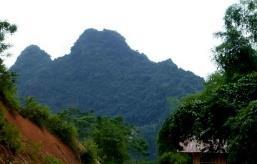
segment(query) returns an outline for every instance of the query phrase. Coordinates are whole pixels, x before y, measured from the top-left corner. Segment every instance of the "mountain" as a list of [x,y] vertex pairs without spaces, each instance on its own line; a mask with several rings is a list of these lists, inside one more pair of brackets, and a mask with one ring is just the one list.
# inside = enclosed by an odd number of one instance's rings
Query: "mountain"
[[100,31],[93,29],[88,29],[80,36],[71,49],[70,54],[51,60],[49,55],[37,46],[33,45],[26,48],[17,59],[11,70],[18,74],[17,81],[18,90],[20,97],[31,96],[35,97],[42,103],[49,105],[56,112],[61,110],[66,107],[76,107],[83,111],[93,111],[97,114],[102,115],[116,116],[118,115],[123,116],[125,120],[146,131],[152,134],[167,116],[170,111],[167,101],[168,97],[180,98],[188,94],[195,93],[202,89],[204,80],[191,72],[178,68],[170,59],[165,61],[156,63],[151,61],[143,54],[131,49],[125,40],[125,38],[115,31],[107,30]]

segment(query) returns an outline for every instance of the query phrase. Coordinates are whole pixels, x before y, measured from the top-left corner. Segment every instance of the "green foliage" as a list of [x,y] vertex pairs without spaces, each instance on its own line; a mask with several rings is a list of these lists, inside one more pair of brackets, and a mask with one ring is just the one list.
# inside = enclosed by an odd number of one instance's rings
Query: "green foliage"
[[31,97],[28,97],[25,102],[24,108],[20,111],[21,115],[29,119],[33,122],[37,124],[39,126],[43,128],[47,128],[49,130],[58,137],[66,144],[71,147],[71,148],[77,152],[79,151],[77,140],[77,130],[74,126],[74,125],[68,122],[63,120],[58,116],[54,114],[50,113],[49,109],[46,106],[42,105],[35,101],[35,99]]
[[51,118],[47,121],[47,128],[57,136],[65,143],[72,148],[75,152],[79,152],[80,150],[78,147],[77,134],[77,130],[74,126],[74,125],[61,119],[60,117],[52,115],[54,116],[49,117]]
[[128,148],[128,139],[129,133],[128,129],[121,127],[120,124],[121,122],[118,120],[109,120],[105,118],[98,118],[97,121],[97,125],[92,134],[92,137],[102,151],[101,152],[101,156],[105,164],[106,163],[122,163],[127,160],[129,159]]
[[[147,155],[147,146],[145,142],[134,128],[130,126],[126,125],[120,117],[113,118],[103,117],[98,117],[91,113],[83,113],[78,110],[74,109],[70,109],[62,112],[58,113],[58,116],[62,119],[73,123],[78,129],[79,138],[82,140],[86,140],[85,144],[93,145],[92,142],[97,145],[97,150],[95,146],[91,147],[94,151],[92,153],[88,152],[83,158],[88,159],[95,157],[96,151],[100,160],[104,163],[123,163],[130,159],[130,153],[138,157]],[[88,146],[84,146],[87,148]]]
[[209,142],[210,138],[215,142],[214,145],[217,146],[216,148],[212,147],[208,147],[209,151],[216,151],[220,150],[224,151],[223,146],[231,134],[230,128],[227,122],[230,118],[236,116],[238,112],[243,107],[247,106],[250,101],[257,99],[257,73],[254,73],[243,76],[234,82],[226,83],[222,80],[220,82],[220,76],[212,77],[206,84],[206,89],[201,93],[187,98],[182,101],[178,108],[164,123],[159,135],[159,150],[161,154],[166,151],[177,150],[181,149],[178,143],[184,141],[189,138],[196,137],[196,138],[205,142]]
[[6,37],[7,34],[13,34],[17,29],[16,25],[10,24],[9,22],[5,21],[0,21],[0,54],[1,54],[7,49],[10,47],[10,44],[9,44],[5,42],[4,41]]
[[256,129],[257,129],[257,100],[250,102],[248,106],[240,110],[239,114],[235,117],[230,119],[228,123],[230,125],[232,133],[229,138],[228,141],[229,148],[228,148],[230,153],[228,158],[231,163],[245,163],[243,162],[247,161],[247,163],[252,164],[256,163],[257,159],[256,155],[257,153],[257,145],[256,141],[257,135]]
[[81,156],[81,158],[82,162],[86,164],[86,163],[95,164],[98,162],[96,161],[101,161],[100,156],[99,158],[99,153],[100,151],[97,144],[91,139],[86,139],[83,143],[83,144],[86,149],[86,150]]
[[6,70],[5,65],[4,67],[3,62],[0,58],[0,100],[1,100],[7,105],[17,110],[19,105],[18,100],[16,97],[16,89],[14,83],[15,79],[15,75],[12,73]]
[[[256,163],[256,154],[257,146],[256,142],[257,132],[256,134],[257,123],[256,119],[257,107],[256,103],[257,97],[257,71],[256,40],[257,33],[255,24],[257,21],[257,14],[256,1],[250,0],[242,0],[240,3],[233,5],[227,10],[225,17],[225,23],[226,31],[218,34],[223,39],[223,43],[216,48],[215,58],[221,70],[211,75],[206,84],[203,92],[186,98],[181,102],[177,109],[165,122],[159,134],[159,151],[161,155],[167,152],[181,150],[179,143],[189,139],[196,139],[208,144],[203,150],[211,152],[228,152],[228,163]],[[229,147],[226,151],[224,147],[226,145]]]
[[62,164],[62,162],[58,159],[50,155],[48,155],[44,157],[44,163],[47,164]]
[[21,154],[28,154],[31,159],[32,160],[36,161],[40,157],[42,148],[42,145],[39,143],[35,142],[31,140],[26,140],[28,141],[24,142],[24,146],[22,147]]
[[241,35],[239,31],[233,30],[226,32],[223,37],[226,37],[224,42],[221,45],[216,48],[216,54],[215,59],[216,61],[222,69],[224,69],[227,74],[229,78],[231,78],[237,74],[245,73],[249,73],[257,70],[257,64],[256,55],[257,55],[255,51],[252,47],[249,40],[248,40]]
[[155,160],[144,160],[140,159],[142,160],[138,159],[139,160],[133,159],[135,160],[131,160],[124,163],[127,164],[155,164],[158,162]]
[[64,110],[61,112],[57,113],[59,118],[64,121],[70,122],[70,123],[74,124],[78,131],[78,135],[80,140],[84,140],[85,138],[89,138],[89,136],[93,129],[96,125],[96,117],[94,114],[90,113],[86,113],[80,112],[78,109],[70,108],[68,110]]
[[257,8],[255,0],[241,0],[240,3],[235,4],[228,8],[226,12],[224,20],[225,20],[225,32],[221,32],[217,33],[217,36],[223,39],[223,43],[220,46],[216,47],[215,53],[214,57],[220,68],[225,71],[226,75],[229,79],[233,78],[238,74],[250,73],[257,70],[257,60],[256,55],[257,55],[255,50],[257,38],[257,15],[256,8]]
[[[205,103],[197,98],[201,96],[195,95],[197,96],[192,96],[185,99],[182,102],[176,111],[169,116],[164,123],[160,131],[158,139],[159,147],[159,153],[161,154],[168,151],[173,151],[179,149],[181,149],[179,145],[180,140],[184,141],[187,138],[192,136],[193,134],[192,129],[196,121],[197,114],[200,108],[200,107]],[[187,109],[190,108],[190,110]]]
[[45,106],[38,103],[34,98],[30,97],[26,98],[26,99],[24,107],[21,112],[21,115],[29,119],[38,125],[38,126],[43,127],[47,124],[49,120],[50,114],[48,107]]
[[173,152],[167,152],[165,153],[160,157],[159,162],[161,164],[190,164],[191,162],[190,158],[186,155],[181,153]]
[[3,64],[3,62],[1,58],[0,61],[0,99],[4,102],[9,106],[17,110],[18,110],[19,103],[17,98],[16,95],[16,88],[14,82],[15,84],[15,74],[7,70]]
[[[5,67],[3,63],[3,61],[0,57],[0,99],[4,101],[6,104],[15,109],[18,109],[18,101],[16,97],[16,89],[14,84],[15,78],[15,74],[11,72],[8,71]],[[6,35],[11,34],[13,34],[16,30],[17,29],[15,25],[8,23],[10,22],[4,21],[0,21],[0,56],[6,56],[2,53],[11,46],[7,43],[5,41]]]
[[13,151],[16,152],[18,152],[22,147],[21,137],[17,129],[12,125],[7,123],[4,119],[4,114],[1,110],[0,115],[0,143],[4,144],[5,145]]

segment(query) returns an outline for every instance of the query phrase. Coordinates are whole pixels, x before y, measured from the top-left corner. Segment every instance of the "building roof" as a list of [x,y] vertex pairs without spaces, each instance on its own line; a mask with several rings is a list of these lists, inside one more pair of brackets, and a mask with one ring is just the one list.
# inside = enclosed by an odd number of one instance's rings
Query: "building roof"
[[[219,146],[212,141],[209,141],[209,143],[205,143],[201,141],[199,141],[195,139],[191,140],[187,140],[182,143],[181,141],[180,146],[184,149],[180,152],[193,153],[226,153],[227,147],[227,145],[225,144],[220,148]],[[209,150],[211,149],[211,146],[213,151]]]

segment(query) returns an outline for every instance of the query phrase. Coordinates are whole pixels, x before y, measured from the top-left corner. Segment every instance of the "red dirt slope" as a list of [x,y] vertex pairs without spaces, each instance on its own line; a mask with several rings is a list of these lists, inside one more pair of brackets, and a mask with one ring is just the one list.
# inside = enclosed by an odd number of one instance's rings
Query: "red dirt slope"
[[72,164],[77,164],[81,163],[77,155],[66,145],[59,139],[50,133],[46,130],[40,128],[31,122],[31,121],[24,118],[21,115],[17,114],[13,114],[7,111],[6,113],[5,111],[5,116],[8,122],[12,124],[17,127],[21,134],[24,141],[28,143],[38,143],[41,145],[41,149],[42,153],[54,156],[63,161],[63,163]]

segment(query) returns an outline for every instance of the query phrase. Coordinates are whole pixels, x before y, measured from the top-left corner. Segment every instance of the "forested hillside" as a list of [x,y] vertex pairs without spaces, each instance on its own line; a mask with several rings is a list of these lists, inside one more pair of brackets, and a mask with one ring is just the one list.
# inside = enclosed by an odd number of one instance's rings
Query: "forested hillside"
[[108,30],[98,31],[94,29],[89,29],[84,32],[75,43],[71,50],[70,54],[51,60],[48,54],[35,45],[31,45],[24,50],[18,58],[16,62],[10,69],[18,74],[17,81],[18,91],[21,98],[28,96],[36,97],[40,102],[48,105],[57,112],[67,107],[74,107],[79,109],[84,112],[94,111],[97,115],[123,116],[126,121],[132,123],[143,130],[145,134],[152,134],[151,138],[153,141],[156,128],[164,119],[170,111],[166,101],[168,97],[180,98],[188,94],[194,93],[202,89],[203,83],[203,79],[189,71],[185,71],[177,67],[170,59],[162,62],[156,63],[151,61],[143,54],[131,49],[125,41],[125,38],[116,32]]

